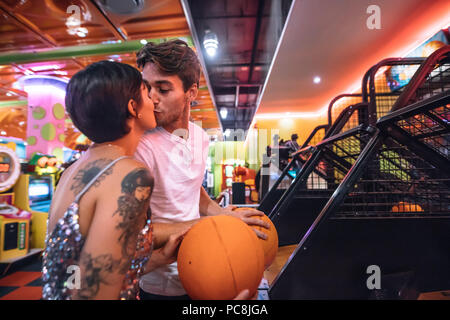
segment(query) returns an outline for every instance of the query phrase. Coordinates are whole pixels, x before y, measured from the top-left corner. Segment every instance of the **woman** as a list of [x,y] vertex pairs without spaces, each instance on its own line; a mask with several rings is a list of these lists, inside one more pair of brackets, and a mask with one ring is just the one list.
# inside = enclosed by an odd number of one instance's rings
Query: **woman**
[[[144,165],[132,158],[142,133],[156,126],[152,102],[148,95],[148,89],[139,71],[128,65],[109,61],[102,61],[93,64],[74,75],[67,86],[66,108],[75,126],[94,143],[80,159],[65,171],[55,192],[49,216],[47,246],[44,254],[43,277],[43,299],[127,299],[136,297],[136,277],[157,267],[175,261],[176,250],[185,231],[172,237],[163,248],[154,251],[149,261],[151,246],[151,227],[147,218],[149,214],[149,199],[153,185],[153,179]],[[78,267],[80,279],[74,279],[69,271],[73,266]]]

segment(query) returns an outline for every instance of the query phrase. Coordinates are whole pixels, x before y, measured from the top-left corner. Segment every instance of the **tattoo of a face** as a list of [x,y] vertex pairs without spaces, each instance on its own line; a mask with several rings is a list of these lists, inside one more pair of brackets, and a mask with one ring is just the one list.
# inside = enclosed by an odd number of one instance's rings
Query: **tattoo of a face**
[[95,296],[98,292],[101,284],[110,284],[104,279],[107,279],[108,275],[114,272],[119,268],[120,264],[120,260],[114,260],[111,254],[105,254],[94,258],[88,253],[81,255],[80,263],[84,266],[84,271],[80,290],[76,290],[76,295],[81,299],[89,299]]
[[[78,171],[73,180],[73,183],[70,189],[74,191],[74,194],[78,194],[98,173],[112,161],[111,159],[106,159],[102,158],[89,163],[84,167]],[[93,185],[93,187],[97,187],[106,176],[112,174],[113,169],[112,167],[107,170],[97,179]]]
[[[153,177],[149,175],[148,171],[143,168],[138,168],[129,173],[123,180],[121,185],[122,193],[118,200],[118,209],[114,212],[113,216],[117,214],[122,218],[121,222],[115,227],[121,231],[121,234],[119,240],[122,246],[122,254],[124,261],[129,262],[135,253],[138,234],[144,225],[136,223],[141,216],[141,222],[145,222],[144,216],[146,216],[150,197],[154,182]],[[129,267],[129,263],[125,263],[121,268],[121,272],[125,273]]]

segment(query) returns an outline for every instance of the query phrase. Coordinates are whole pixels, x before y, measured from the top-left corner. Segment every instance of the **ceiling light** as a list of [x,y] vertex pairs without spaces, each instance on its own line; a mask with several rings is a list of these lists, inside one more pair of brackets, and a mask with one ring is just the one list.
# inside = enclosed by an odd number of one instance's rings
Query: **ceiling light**
[[31,70],[35,72],[43,71],[48,70],[56,70],[60,69],[60,65],[53,64],[51,65],[42,65],[30,67]]
[[5,131],[1,131],[0,134],[2,135],[6,135],[6,132]]
[[145,0],[101,0],[100,2],[104,8],[108,11],[110,11],[116,14],[123,15],[135,14],[141,11],[145,6]]
[[314,77],[314,80],[313,80],[315,84],[317,84],[321,82],[321,78],[318,76]]
[[75,34],[78,34],[76,35],[83,38],[86,37],[86,33],[82,32],[83,31],[79,31]]
[[141,42],[140,43],[143,45],[147,44],[147,40],[143,39],[139,41]]
[[211,57],[215,56],[218,48],[218,43],[217,35],[209,30],[208,28],[205,32],[205,35],[203,43],[205,49],[208,55]]
[[6,94],[7,96],[11,96],[13,95],[9,92],[7,92]]
[[227,118],[227,114],[228,114],[227,108],[221,108],[220,113],[220,114],[222,118],[222,119],[226,119]]

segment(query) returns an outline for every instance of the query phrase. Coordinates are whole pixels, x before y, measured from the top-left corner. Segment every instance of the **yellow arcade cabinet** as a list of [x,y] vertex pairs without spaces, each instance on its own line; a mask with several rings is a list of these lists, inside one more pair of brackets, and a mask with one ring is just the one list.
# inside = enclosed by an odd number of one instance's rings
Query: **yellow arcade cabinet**
[[4,262],[18,257],[25,256],[29,250],[29,234],[31,213],[20,209],[14,206],[14,193],[9,192],[20,176],[20,162],[13,149],[4,146],[0,146],[0,262]]

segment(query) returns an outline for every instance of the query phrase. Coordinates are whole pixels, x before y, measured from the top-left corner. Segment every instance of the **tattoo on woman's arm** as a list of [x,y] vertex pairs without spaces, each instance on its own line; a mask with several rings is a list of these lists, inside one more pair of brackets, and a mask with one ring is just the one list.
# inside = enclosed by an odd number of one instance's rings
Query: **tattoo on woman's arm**
[[96,296],[99,290],[101,284],[109,285],[110,283],[106,280],[110,275],[118,270],[120,265],[120,259],[118,260],[113,259],[112,254],[106,254],[98,256],[94,258],[88,253],[83,253],[80,260],[80,263],[83,267],[83,274],[81,286],[80,290],[77,289],[76,296],[81,299],[90,299]]
[[[102,158],[89,163],[84,167],[80,170],[77,173],[73,179],[74,182],[70,188],[70,190],[74,190],[74,194],[78,194],[96,175],[113,160]],[[113,167],[108,169],[94,182],[93,187],[97,187],[108,175],[112,174]]]
[[[122,256],[124,257],[124,261],[131,261],[135,252],[137,239],[138,234],[145,224],[135,223],[140,220],[144,223],[147,212],[150,197],[154,182],[153,177],[149,175],[148,171],[143,168],[138,168],[129,173],[123,180],[121,185],[122,189],[122,194],[118,200],[118,208],[116,212],[114,212],[113,216],[117,214],[123,219],[115,228],[121,230],[121,234],[119,240],[122,246]],[[125,273],[127,271],[129,264],[124,264],[121,269],[121,272]]]

